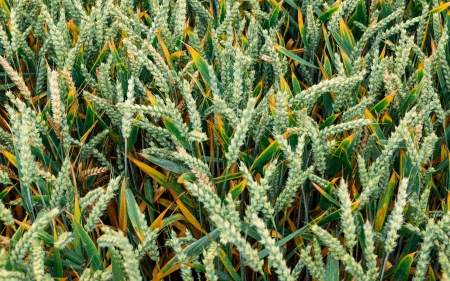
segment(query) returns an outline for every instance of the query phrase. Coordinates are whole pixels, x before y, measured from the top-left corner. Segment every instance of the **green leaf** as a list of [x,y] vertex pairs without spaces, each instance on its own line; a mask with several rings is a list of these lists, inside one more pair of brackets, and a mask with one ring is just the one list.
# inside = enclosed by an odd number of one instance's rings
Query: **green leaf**
[[[178,196],[184,193],[183,188],[179,184],[168,178],[164,175],[158,171],[142,162],[136,159],[130,155],[128,155],[128,159],[136,165],[140,169],[151,177],[160,185],[166,188],[167,190],[172,191],[178,195]],[[194,206],[189,197],[184,195],[179,198],[183,201],[183,203],[189,207],[194,208]]]
[[219,257],[225,267],[230,274],[233,279],[233,280],[238,281],[242,280],[241,279],[237,272],[235,270],[232,263],[228,258],[224,251],[221,248],[218,254]]
[[351,170],[352,168],[349,158],[349,154],[350,148],[355,138],[355,134],[353,134],[341,141],[340,145],[337,148],[333,153],[329,159],[327,166],[329,167],[327,172],[331,175],[335,175],[336,174],[340,171],[342,171],[347,168],[347,169]]
[[332,72],[332,68],[331,63],[327,55],[325,55],[323,66],[325,71],[329,78],[331,78],[333,76]]
[[[215,229],[195,242],[191,244],[182,251],[188,256],[189,260],[196,258],[215,240],[219,237],[219,230]],[[179,260],[177,256],[176,256],[164,265],[154,278],[155,279],[161,279],[171,273],[171,269]]]
[[181,134],[174,121],[170,118],[164,118],[163,122],[167,130],[178,139],[185,149],[190,150],[191,148],[191,146],[187,138]]
[[[358,237],[362,250],[365,250],[366,248],[366,241],[364,233],[364,231],[359,231]],[[359,229],[363,230],[364,228],[364,220],[362,215],[359,211],[356,216],[356,220],[358,224]]]
[[317,222],[318,225],[323,226],[338,219],[339,218],[342,211],[343,210],[339,209],[337,210],[332,212],[331,214],[327,215],[319,220]]
[[222,183],[227,177],[227,181],[231,180],[235,180],[243,178],[242,177],[242,173],[240,172],[237,173],[229,174],[225,177],[225,176],[214,177],[213,181],[215,184]]
[[245,232],[248,236],[256,240],[261,240],[261,237],[258,232],[247,223],[243,221],[240,221],[240,230],[241,232]]
[[293,71],[292,73],[292,82],[294,94],[295,95],[299,94],[301,91],[301,87],[297,77],[295,75]]
[[3,190],[0,194],[0,200],[2,200],[9,192],[10,191],[11,191],[14,186],[10,186],[8,187],[3,189]]
[[[61,260],[61,263],[62,269],[67,270],[83,271],[84,267],[66,260]],[[54,255],[49,255],[49,257],[48,258],[44,258],[44,264],[45,266],[55,268]]]
[[353,75],[353,62],[345,52],[341,49],[341,55],[346,72],[347,70],[348,75]]
[[111,258],[112,268],[114,279],[116,281],[120,281],[125,280],[123,269],[123,264],[122,266],[123,261],[117,258],[120,256],[118,251],[112,247],[110,248],[109,249]]
[[326,262],[325,275],[325,281],[339,281],[339,261],[334,258],[331,254],[328,254]]
[[410,273],[410,269],[413,261],[414,253],[413,253],[404,257],[399,264],[394,272],[393,281],[407,281],[409,277]]
[[159,210],[149,201],[148,200],[143,194],[131,186],[128,186],[129,191],[130,190],[138,197],[144,202],[154,211],[159,212]]
[[86,100],[86,106],[87,104],[85,118],[83,125],[83,134],[84,134],[89,131],[92,126],[94,123],[95,118],[95,114],[94,103],[90,101]]
[[377,210],[377,214],[375,218],[374,231],[379,232],[383,229],[384,224],[387,218],[388,213],[390,205],[392,201],[393,193],[394,195],[394,190],[397,185],[397,180],[394,173],[393,173],[390,179],[387,187],[384,193],[379,202],[378,208]]
[[272,14],[269,20],[269,28],[272,28],[276,26],[278,19],[278,17],[280,10],[282,2],[279,2],[278,6],[277,4],[274,10],[273,8]]
[[338,10],[339,6],[339,2],[336,2],[337,4],[333,6],[321,15],[318,19],[323,22],[327,20]]
[[331,196],[317,184],[313,182],[312,183],[313,187],[328,201],[337,207],[340,208],[340,205],[338,201]]
[[34,155],[41,160],[46,168],[50,166],[53,173],[53,174],[57,174],[60,170],[60,167],[58,163],[45,154],[44,154],[40,148],[33,146],[31,146],[31,150],[33,154]]
[[[125,192],[126,202],[126,211],[129,218],[132,224],[142,236],[144,230],[142,225],[140,223],[139,216],[138,212],[140,212],[139,208],[137,208],[137,203],[135,199],[131,190],[126,188]],[[129,186],[129,182],[127,180],[127,186]],[[149,231],[146,228],[145,231]]]
[[281,53],[294,60],[304,65],[317,69],[319,69],[319,68],[312,64],[301,58],[295,54],[291,52],[285,48],[279,45],[274,44],[275,49]]
[[[275,244],[277,246],[281,246],[285,244],[291,240],[295,238],[308,231],[310,227],[310,225],[307,225],[293,232],[282,239],[277,241]],[[258,253],[258,257],[261,259],[265,258],[269,253],[267,249],[264,249]]]
[[[330,201],[323,196],[320,196],[319,202],[319,206],[321,209],[322,210],[327,210],[331,205]],[[332,193],[334,189],[334,185],[331,181],[330,184],[325,187],[325,192],[328,194],[332,194]]]
[[54,277],[63,277],[62,260],[61,261],[60,251],[58,248],[54,248],[54,252],[53,250],[54,256],[53,254],[54,264],[53,268],[54,270]]
[[5,91],[16,86],[14,83],[9,83],[7,84],[0,84],[0,90],[4,90]]
[[[191,181],[191,182],[196,180],[196,177],[194,173],[190,172],[187,172],[179,176],[177,182],[179,183],[183,183],[187,181]],[[240,172],[236,173],[227,175],[227,181],[234,180],[242,179],[242,173]],[[222,183],[225,179],[225,176],[220,176],[212,179],[213,183],[216,184]]]
[[222,120],[218,115],[216,115],[217,117],[218,123],[217,127],[215,124],[213,127],[215,133],[217,137],[219,142],[225,150],[226,151],[227,151],[229,143],[230,143],[230,139],[227,133],[226,126],[224,122]]
[[428,273],[429,271],[428,277],[429,275],[429,280],[427,281],[436,281],[436,277],[433,269],[430,265],[429,267],[429,269]]
[[[216,270],[215,273],[217,276],[219,281],[230,281],[231,279],[229,275],[221,271]],[[193,263],[191,267],[195,270],[199,272],[204,273],[206,272],[205,266],[202,264],[197,263]]]
[[23,201],[23,205],[27,213],[32,214],[34,214],[33,213],[32,191],[29,185],[28,187],[23,181],[23,170],[21,161],[20,157],[17,157],[18,174],[20,182],[20,196]]
[[371,120],[373,122],[367,126],[373,132],[374,132],[378,139],[379,140],[384,140],[386,139],[383,132],[377,122],[376,118],[372,115],[368,109],[366,109],[365,112],[365,117]]
[[356,44],[354,37],[351,31],[345,22],[341,18],[340,25],[340,32],[341,36],[347,47],[351,52]]
[[357,21],[363,24],[363,25],[367,25],[367,18],[365,10],[366,10],[365,6],[365,2],[364,0],[360,0],[357,7],[356,11],[352,17],[350,18],[348,22],[349,26],[352,26],[355,20],[356,21]]
[[339,115],[340,114],[335,114],[333,115],[328,118],[319,126],[319,130],[322,130],[327,127],[331,125],[332,125]]
[[421,239],[421,238],[419,235],[415,234],[408,239],[408,241],[404,247],[402,252],[400,256],[400,259],[402,259],[407,255],[416,251],[417,248]]
[[297,10],[298,8],[298,7],[293,0],[285,0],[285,2],[293,8]]
[[[115,45],[113,40],[109,42],[110,50],[115,62],[116,71],[118,80],[122,85],[122,90],[127,90],[128,88],[128,80],[130,75],[128,69],[127,69],[125,64],[122,60],[120,55]],[[123,93],[118,93],[118,95],[123,95]]]
[[180,175],[177,180],[178,183],[191,182],[196,180],[196,177],[194,173],[192,172],[187,172]]
[[184,220],[185,221],[187,220],[182,214],[178,213],[167,217],[163,219],[162,218],[161,224],[159,228],[162,229],[163,229],[175,222],[182,221]]
[[105,56],[108,49],[108,44],[106,43],[102,50],[98,53],[98,56],[96,60],[92,66],[90,72],[91,74],[95,72],[93,71],[98,67]]
[[387,108],[392,101],[396,93],[397,92],[394,92],[384,98],[373,107],[370,111],[372,115],[376,115],[376,114],[381,112]]
[[79,238],[81,240],[85,250],[85,252],[88,258],[87,257],[87,262],[91,264],[91,267],[95,270],[103,270],[104,268],[101,257],[94,243],[91,239],[87,232],[84,229],[76,220],[72,220],[74,229],[74,234],[75,238]]
[[250,166],[250,171],[255,171],[262,172],[262,168],[269,160],[273,158],[280,148],[280,144],[279,144],[275,141],[273,141],[254,161],[251,167]]
[[[127,142],[126,153],[128,154],[130,150],[135,144],[137,140],[139,128],[137,127],[139,126],[133,125],[129,136],[127,140]],[[139,115],[134,119],[138,120],[140,119]]]
[[242,181],[232,189],[229,193],[231,193],[233,200],[235,200],[244,190],[246,185],[245,183],[244,185],[245,181]]
[[190,171],[190,169],[184,165],[176,163],[172,161],[166,159],[154,157],[152,156],[147,156],[146,159],[160,167],[177,174],[181,174],[186,173]]
[[82,266],[85,261],[83,257],[79,255],[75,252],[66,248],[64,249],[59,250],[63,257],[64,258],[69,260],[74,263]]
[[331,31],[331,33],[336,42],[341,49],[349,56],[351,56],[351,49],[347,43],[343,40],[337,32],[333,31]]
[[[209,74],[208,65],[204,58],[194,49],[188,45],[186,43],[186,47],[191,55],[195,65],[200,73],[204,81],[207,85],[211,85],[211,78]],[[223,90],[222,86],[219,81],[216,81],[218,87],[220,91],[224,91]]]
[[255,98],[259,96],[262,92],[264,87],[264,79],[260,81],[255,87],[253,91],[253,97],[255,97]]

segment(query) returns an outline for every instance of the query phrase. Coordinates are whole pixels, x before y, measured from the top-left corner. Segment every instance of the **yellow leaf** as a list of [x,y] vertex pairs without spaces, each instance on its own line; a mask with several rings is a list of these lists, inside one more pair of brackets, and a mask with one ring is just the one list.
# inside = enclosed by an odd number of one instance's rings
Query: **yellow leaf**
[[[181,200],[177,198],[176,201],[177,206],[178,206],[183,214],[190,223],[196,228],[200,231],[205,234],[207,233],[200,224],[197,220],[192,214],[186,207],[182,202]],[[176,194],[171,188],[171,191],[172,195],[176,195]]]
[[94,123],[89,129],[82,137],[80,140],[82,143],[85,143],[90,133],[95,127],[98,121],[96,120]]
[[17,168],[16,157],[15,155],[11,153],[4,149],[0,148],[0,151],[8,160],[9,161]]
[[162,49],[165,57],[169,66],[171,65],[170,54],[167,47],[160,34],[160,31],[158,31],[156,35]]
[[449,7],[450,7],[450,2],[449,2],[442,4],[437,7],[436,7],[429,11],[430,14],[437,13],[439,13],[443,11]]
[[[174,272],[180,268],[180,264],[182,263],[177,262],[179,263],[175,263],[168,269],[167,270],[158,272],[154,278],[153,277],[152,281],[157,281],[161,280],[166,276],[173,272]],[[173,260],[172,259],[167,262],[168,263],[169,263]]]
[[173,203],[167,207],[153,222],[150,226],[150,229],[153,230],[157,228],[164,217],[168,210],[170,210],[170,208]]
[[74,192],[75,196],[74,201],[74,217],[75,221],[81,223],[81,212],[79,204],[79,201],[77,187],[75,184],[74,189],[75,189]]

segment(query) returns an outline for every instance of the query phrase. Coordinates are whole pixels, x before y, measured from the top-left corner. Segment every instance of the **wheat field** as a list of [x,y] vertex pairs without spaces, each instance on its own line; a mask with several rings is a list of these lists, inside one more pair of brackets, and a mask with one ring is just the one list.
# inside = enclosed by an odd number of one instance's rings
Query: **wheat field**
[[0,280],[57,280],[61,281],[116,280],[210,280],[259,281],[278,280],[357,281],[450,280],[450,167],[449,163],[450,121],[450,2],[439,0],[29,0],[0,0]]

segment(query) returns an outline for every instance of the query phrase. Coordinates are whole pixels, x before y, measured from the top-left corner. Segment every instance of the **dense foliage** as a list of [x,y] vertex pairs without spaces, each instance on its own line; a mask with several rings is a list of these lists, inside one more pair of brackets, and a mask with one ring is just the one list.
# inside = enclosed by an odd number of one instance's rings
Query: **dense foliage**
[[0,280],[253,280],[450,280],[449,150],[450,56],[449,50],[450,4],[435,0],[282,0],[135,0],[0,0],[0,138],[1,226]]

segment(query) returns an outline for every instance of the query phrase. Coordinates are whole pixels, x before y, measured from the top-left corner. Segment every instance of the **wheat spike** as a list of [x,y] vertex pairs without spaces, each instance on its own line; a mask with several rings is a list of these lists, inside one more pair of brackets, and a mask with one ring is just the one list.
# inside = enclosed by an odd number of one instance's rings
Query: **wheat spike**
[[48,122],[50,126],[54,131],[59,140],[63,139],[62,138],[62,134],[60,126],[56,122],[47,111],[46,115]]
[[0,164],[0,171],[6,172],[9,178],[12,179],[18,180],[18,177],[12,169],[2,164]]
[[9,75],[11,79],[16,85],[19,89],[23,96],[27,99],[31,99],[31,93],[25,83],[22,77],[19,76],[17,72],[16,72],[6,60],[3,56],[0,56],[0,63],[5,70],[5,72]]
[[177,110],[181,113],[183,113],[186,103],[185,99],[183,98],[177,106],[177,108],[176,106]]
[[105,172],[109,170],[108,167],[96,167],[94,168],[85,170],[79,173],[78,178],[81,181],[83,181],[87,178],[91,176],[97,175]]

